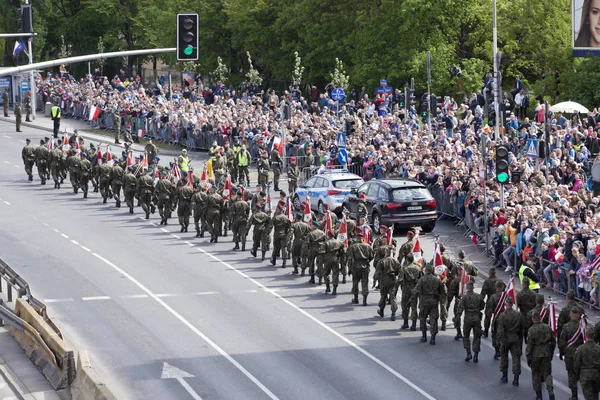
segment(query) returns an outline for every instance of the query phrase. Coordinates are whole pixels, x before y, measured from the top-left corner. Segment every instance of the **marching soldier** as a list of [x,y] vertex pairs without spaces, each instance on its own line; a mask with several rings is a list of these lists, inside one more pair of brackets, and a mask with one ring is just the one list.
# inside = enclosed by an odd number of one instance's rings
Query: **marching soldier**
[[245,229],[248,222],[250,211],[250,205],[242,199],[243,195],[241,191],[237,190],[236,193],[236,197],[231,207],[232,221],[232,228],[233,240],[235,243],[233,250],[240,250],[239,244],[241,241],[242,245],[241,251],[245,251],[246,241],[246,234]]
[[456,316],[461,294],[461,274],[465,273],[470,276],[470,281],[474,283],[474,277],[478,275],[478,271],[475,265],[471,261],[465,260],[465,254],[463,250],[460,250],[457,255],[456,267],[453,280],[450,284],[448,291],[448,299],[447,308],[449,309],[452,301],[454,298],[454,312],[455,316],[453,320],[457,333],[455,340],[459,340],[463,338],[460,316]]
[[217,185],[212,185],[209,189],[209,193],[207,197],[206,206],[206,219],[208,231],[211,235],[210,243],[217,243],[222,223],[221,218],[221,212],[223,201],[222,197],[217,192]]
[[[152,209],[152,197],[154,189],[154,182],[149,172],[147,167],[143,167],[143,172],[139,179],[137,187],[138,196],[142,209],[145,213],[145,219],[148,219]],[[130,205],[130,213],[132,213],[132,208]]]
[[[487,302],[490,297],[496,293],[496,284],[503,281],[496,277],[496,267],[491,267],[488,271],[488,278],[484,282],[480,293],[483,300]],[[488,336],[491,320],[491,316],[486,313],[485,316],[483,337],[487,338]]]
[[206,226],[205,219],[207,200],[207,194],[204,188],[203,188],[197,183],[195,192],[192,197],[191,202],[191,208],[193,212],[193,215],[196,232],[196,237],[200,238],[204,237],[204,231]]
[[[467,354],[465,361],[470,361],[472,359],[474,363],[478,363],[478,355],[480,351],[481,335],[481,323],[482,315],[481,311],[485,308],[485,303],[482,296],[473,291],[474,285],[471,281],[466,286],[466,293],[460,301],[458,308],[458,315],[460,316],[464,311],[465,315],[463,329],[464,333],[463,344],[466,350]],[[473,355],[471,352],[470,334],[472,329],[473,331]]]
[[270,168],[268,158],[268,154],[265,150],[261,155],[261,157],[258,161],[258,165],[257,165],[259,173],[258,181],[260,186],[261,186],[263,191],[266,191],[266,187],[269,182],[269,178]]
[[424,268],[424,275],[418,281],[413,291],[412,295],[415,299],[419,298],[419,308],[420,326],[422,334],[421,342],[427,342],[427,318],[429,318],[431,335],[430,344],[435,345],[435,340],[438,330],[438,326],[439,310],[438,305],[442,289],[442,285],[439,279],[433,273],[433,267],[429,265]]
[[506,297],[505,304],[506,310],[497,318],[498,339],[500,343],[501,355],[500,370],[502,374],[501,383],[508,383],[508,354],[511,353],[512,363],[512,370],[514,375],[513,386],[519,386],[519,376],[521,372],[521,362],[524,322],[522,314],[513,309],[514,303],[512,297]]
[[283,261],[282,268],[286,268],[287,256],[287,241],[288,233],[291,227],[291,223],[287,216],[283,212],[285,206],[280,203],[277,206],[277,213],[272,219],[272,225],[274,230],[273,237],[273,249],[271,257],[271,264],[276,265],[276,259],[280,253]]
[[[321,243],[325,242],[326,236],[324,232],[320,229],[320,223],[317,221],[313,221],[313,225],[310,232],[307,237],[309,244],[308,256],[307,263],[306,267],[308,267],[310,278],[309,283],[315,284],[315,262],[317,262],[317,273],[320,274],[321,272],[321,266],[317,257],[320,252]],[[322,284],[322,279],[323,278],[319,277],[319,284]]]
[[574,359],[574,370],[580,381],[585,400],[592,399],[597,399],[600,391],[600,346],[593,341],[594,331],[591,327],[588,327],[586,332],[587,338],[586,342],[577,349]]
[[524,338],[525,343],[527,343],[527,325],[526,320],[529,312],[535,307],[537,294],[529,288],[530,282],[528,277],[524,277],[522,281],[522,290],[518,293],[517,298],[517,303],[520,311],[524,318],[525,323]]
[[539,312],[535,311],[532,315],[533,324],[529,330],[529,338],[526,350],[527,365],[531,368],[533,389],[536,394],[536,400],[542,400],[541,381],[545,380],[550,400],[554,400],[552,373],[552,365],[551,361],[556,347],[556,341],[553,330],[547,325],[542,322]]
[[249,232],[250,228],[254,226],[253,231],[253,242],[252,249],[250,253],[252,256],[256,258],[258,249],[260,246],[262,253],[262,261],[264,261],[267,248],[266,237],[264,236],[264,232],[270,219],[268,215],[262,211],[262,205],[259,203],[255,205],[256,212],[249,219],[245,230],[246,234]]
[[503,310],[502,304],[499,309],[498,306],[504,289],[504,282],[496,282],[496,291],[493,295],[489,297],[486,303],[485,312],[486,319],[491,319],[492,339],[492,345],[495,351],[494,357],[495,361],[500,359],[500,344],[497,335],[497,318],[493,321],[494,312],[495,314],[497,307],[498,309],[498,316]]
[[290,157],[290,163],[287,170],[288,184],[288,191],[290,194],[292,197],[297,188],[298,181],[300,177],[300,170],[296,163],[296,157]]
[[577,381],[578,379],[575,369],[575,355],[577,350],[584,342],[582,333],[580,330],[580,321],[583,310],[578,306],[573,306],[570,311],[570,321],[564,325],[560,334],[558,342],[559,352],[559,359],[565,361],[565,365],[568,377],[568,384],[572,394],[570,400],[577,399],[578,395]]
[[[331,229],[327,233],[327,240],[323,243],[324,249],[323,264],[323,273],[322,273],[326,286],[325,293],[330,293],[334,296],[337,295],[337,289],[339,282],[339,272],[340,274],[339,262],[341,253],[345,252],[344,244],[335,238],[335,233]],[[331,291],[330,282],[330,274],[332,275],[331,282],[333,285],[333,291]]]
[[157,199],[157,206],[161,220],[160,225],[167,225],[168,221],[168,216],[171,209],[171,197],[173,193],[174,189],[172,183],[167,177],[167,171],[162,170],[160,173],[161,177],[156,184],[154,191],[156,195]]
[[415,244],[415,232],[410,229],[407,233],[407,240],[400,248],[398,254],[398,260],[403,267],[408,263],[412,263],[413,260],[408,261],[406,259],[408,255],[413,253],[413,251]]
[[123,177],[125,173],[123,169],[120,164],[115,162],[112,168],[111,167],[111,172],[110,176],[112,192],[113,196],[116,201],[115,208],[120,208],[121,204],[120,195],[123,183]]
[[67,160],[67,165],[68,163],[70,181],[72,185],[74,194],[77,194],[79,187],[79,179],[80,163],[81,159],[77,153],[76,150],[72,150],[70,155]]
[[[307,237],[310,231],[310,227],[303,221],[303,217],[302,213],[296,213],[295,220],[291,227],[293,233],[292,256],[292,260],[293,274],[298,274],[298,265],[302,266],[302,244],[308,241]],[[301,269],[304,271],[304,268]]]
[[120,140],[121,120],[121,116],[118,110],[117,109],[114,113],[113,118],[113,122],[114,136],[115,144],[120,144],[119,138]]
[[283,160],[279,154],[278,149],[274,146],[271,152],[271,166],[273,170],[273,183],[275,191],[279,191],[279,181],[281,173],[281,170],[283,166]]
[[394,257],[394,246],[385,245],[379,247],[377,251],[384,250],[384,256],[380,258],[376,264],[376,270],[375,274],[380,282],[380,299],[378,304],[379,308],[377,312],[380,317],[384,318],[384,310],[389,297],[391,308],[391,321],[395,321],[395,316],[398,309],[396,295],[396,280],[400,270],[400,264]]
[[26,174],[28,175],[28,180],[33,181],[32,169],[34,165],[35,161],[35,149],[31,145],[30,139],[26,139],[26,144],[22,150],[22,158],[24,165]]
[[52,177],[55,183],[54,188],[60,189],[60,172],[61,158],[63,157],[63,153],[60,147],[63,141],[59,139],[57,142],[57,147],[50,151],[49,161],[51,172]]
[[103,203],[107,203],[107,199],[110,197],[111,169],[107,162],[102,162],[102,160],[98,160],[99,164],[101,162],[99,170],[99,186],[100,192],[103,198]]
[[44,140],[40,140],[40,144],[35,150],[35,165],[37,166],[38,174],[41,180],[41,184],[44,185],[46,184],[46,179],[48,171],[48,166],[49,150]]
[[[366,203],[366,194],[362,192],[359,196],[359,201],[357,207],[357,219],[360,220],[360,218],[365,218],[363,219],[368,220],[367,215],[368,217],[368,209]],[[414,237],[414,233],[413,231],[413,235]]]
[[231,176],[232,183],[234,183],[238,180],[236,175],[234,180],[235,167],[234,169],[235,154],[235,150],[230,147],[230,143],[231,142],[227,141],[224,146],[223,153],[224,159],[225,157],[226,166],[226,170]]
[[176,189],[175,202],[173,206],[177,206],[177,212],[179,223],[181,227],[180,232],[188,232],[189,223],[189,219],[191,211],[190,207],[191,203],[191,199],[193,195],[193,191],[190,185],[186,184],[181,186]]
[[89,181],[91,173],[91,163],[87,157],[87,153],[83,152],[81,153],[82,158],[80,162],[79,183],[83,193],[83,199],[87,198],[88,194],[89,185]]
[[[573,290],[569,290],[566,295],[566,304],[560,311],[557,320],[557,330],[556,334],[558,338],[560,338],[561,332],[563,327],[569,322],[571,318],[570,316],[570,312],[572,308],[578,306],[575,300],[575,295]],[[600,342],[600,335],[596,341]],[[600,327],[600,324],[597,324],[597,327]]]
[[[348,251],[348,262],[353,275],[353,281],[352,292],[354,296],[352,303],[354,304],[358,304],[359,283],[362,283],[363,306],[367,306],[367,299],[369,292],[369,287],[368,283],[369,275],[370,263],[374,256],[374,252],[370,245],[360,240],[349,246]],[[363,235],[362,230],[358,231],[355,231],[355,236],[361,239]]]
[[[387,236],[389,229],[386,225],[380,225],[380,234],[378,238],[373,242],[374,258],[373,264],[377,269],[378,261],[386,257],[387,251]],[[374,277],[373,282],[373,289],[378,288],[379,279]],[[398,245],[395,239],[392,239],[392,244],[394,248]]]
[[223,181],[226,173],[226,166],[225,161],[222,156],[221,152],[219,149],[215,150],[215,160],[213,163],[213,169],[215,177],[215,183],[219,183]]
[[[406,264],[400,269],[396,286],[396,294],[399,285],[402,289],[401,304],[403,322],[402,329],[408,329],[409,312],[412,323],[410,329],[412,331],[416,331],[417,311],[417,303],[418,299],[412,296],[412,294],[421,274],[421,269],[414,261],[414,256],[412,252],[407,254],[403,259]],[[400,259],[397,261],[401,262]]]
[[125,201],[129,209],[129,213],[133,215],[134,199],[136,193],[137,183],[137,179],[133,172],[134,172],[133,166],[127,166],[127,172],[123,178],[123,189]]

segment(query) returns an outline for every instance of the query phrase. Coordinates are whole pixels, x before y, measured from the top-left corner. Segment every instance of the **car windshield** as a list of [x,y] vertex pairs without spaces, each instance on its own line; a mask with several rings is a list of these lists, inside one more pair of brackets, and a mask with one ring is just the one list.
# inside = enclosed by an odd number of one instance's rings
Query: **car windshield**
[[393,201],[398,202],[415,201],[424,200],[428,200],[432,198],[429,192],[426,188],[400,188],[392,190],[392,197]]
[[349,179],[347,180],[340,180],[334,181],[332,182],[334,187],[338,189],[347,189],[356,188],[360,186],[363,182],[361,179]]

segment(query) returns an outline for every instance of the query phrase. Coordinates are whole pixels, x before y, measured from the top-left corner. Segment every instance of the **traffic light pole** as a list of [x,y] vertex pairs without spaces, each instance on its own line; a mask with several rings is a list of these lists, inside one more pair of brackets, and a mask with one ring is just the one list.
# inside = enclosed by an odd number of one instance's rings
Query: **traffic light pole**
[[499,64],[497,48],[497,13],[496,0],[492,0],[493,14],[493,51],[494,73],[495,86],[494,91],[494,107],[496,118],[495,124],[494,139],[497,143],[500,133],[500,111],[499,113],[500,107],[499,106],[500,100],[499,95],[501,88],[501,81],[499,71]]
[[431,81],[431,55],[429,51],[427,53],[427,83],[428,87],[427,92],[427,102],[428,120],[427,118],[428,124],[428,135],[431,135],[431,95],[430,91]]
[[[32,114],[32,117],[35,121],[36,117],[36,88],[35,83],[34,72],[32,69],[30,72],[30,86],[29,84],[31,94],[30,94]],[[28,38],[29,65],[33,65],[33,56],[32,47],[33,35]],[[29,0],[25,0],[25,4],[29,4]]]
[[487,135],[482,135],[481,145],[482,145],[481,151],[483,163],[484,176],[483,181],[483,195],[484,199],[483,203],[484,209],[484,223],[485,251],[487,256],[489,249],[489,238],[488,229],[489,225],[488,216],[487,186],[487,158],[486,154],[487,146]]

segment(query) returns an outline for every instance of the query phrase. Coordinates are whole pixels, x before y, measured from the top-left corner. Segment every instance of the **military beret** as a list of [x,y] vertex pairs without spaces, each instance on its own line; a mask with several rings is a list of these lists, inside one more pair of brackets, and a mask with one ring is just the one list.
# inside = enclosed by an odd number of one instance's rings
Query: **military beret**
[[128,171],[133,171],[133,166],[129,166],[127,167]]
[[260,184],[258,184],[254,187],[259,188],[257,187],[262,187],[262,185]]
[[258,194],[263,197],[267,195],[264,191],[262,191]]
[[410,230],[407,232],[407,236],[410,237],[414,237],[415,234],[414,231]]
[[303,218],[303,214],[299,212],[297,213],[296,214],[296,218]]
[[139,160],[141,158],[140,155],[136,155],[135,158],[137,160]]
[[90,148],[91,149],[95,149],[95,145],[92,143],[91,142],[89,146]]
[[160,157],[159,156],[155,156],[155,160],[160,160]]
[[169,171],[172,169],[168,166],[165,166],[164,169],[165,171]]
[[125,150],[122,151],[122,156],[127,156],[127,151]]
[[182,175],[187,176],[188,174],[188,172],[186,171],[182,171]]
[[282,197],[286,197],[287,195],[285,191],[281,190],[280,189],[279,195]]
[[317,215],[325,215],[325,212],[321,211],[323,210],[318,210]]
[[148,167],[143,167],[144,172],[145,171],[148,171]]
[[380,225],[380,230],[382,230],[386,232],[390,230],[389,229],[386,225],[381,224],[383,225]]
[[217,188],[217,186],[213,184],[212,186],[211,184],[211,188],[216,190]]
[[220,181],[219,184],[220,186],[224,186],[225,184],[225,182],[224,181]]
[[320,222],[316,220],[315,220],[312,222],[313,226],[320,227]]
[[232,186],[232,192],[236,192],[240,190],[239,189],[237,186]]
[[27,138],[26,141],[27,143],[31,142],[29,138]]
[[86,152],[82,152],[81,156],[82,154],[82,157],[87,157],[87,153]]

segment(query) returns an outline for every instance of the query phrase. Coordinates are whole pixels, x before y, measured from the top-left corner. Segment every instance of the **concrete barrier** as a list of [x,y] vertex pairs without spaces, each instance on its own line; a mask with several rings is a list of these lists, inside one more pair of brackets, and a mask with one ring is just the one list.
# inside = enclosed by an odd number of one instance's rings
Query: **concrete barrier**
[[23,299],[17,299],[14,313],[24,321],[25,328],[22,332],[9,326],[9,331],[35,365],[43,374],[55,390],[63,389],[69,386],[75,378],[75,366],[74,353],[55,330]]
[[117,399],[102,381],[97,373],[92,366],[87,350],[79,350],[77,358],[77,373],[75,379],[71,385],[71,392],[72,400],[115,400]]

